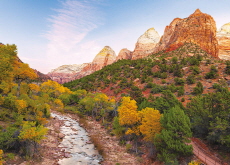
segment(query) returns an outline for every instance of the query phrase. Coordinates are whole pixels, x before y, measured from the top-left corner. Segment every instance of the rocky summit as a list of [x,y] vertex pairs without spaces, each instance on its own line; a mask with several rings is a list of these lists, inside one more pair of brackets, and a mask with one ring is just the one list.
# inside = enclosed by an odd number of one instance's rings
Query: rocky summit
[[133,52],[125,48],[120,51],[117,57],[115,53],[109,46],[105,46],[95,57],[93,61],[80,67],[78,71],[73,71],[72,66],[68,65],[65,65],[55,70],[48,74],[52,79],[61,83],[67,82],[71,80],[78,79],[90,74],[101,69],[106,66],[115,62],[122,59],[133,60],[146,57],[147,56],[162,51],[169,52],[175,50],[180,47],[187,43],[191,43],[197,45],[211,56],[217,58],[223,59],[230,60],[230,23],[223,25],[217,33],[216,24],[214,20],[209,14],[203,13],[198,9],[188,17],[183,19],[179,18],[175,18],[169,25],[165,27],[164,34],[160,37],[157,31],[153,28],[148,29],[145,33],[138,38],[135,48]]
[[90,74],[98,70],[99,70],[108,65],[111,64],[116,61],[116,55],[113,49],[112,50],[109,46],[105,46],[95,57],[93,61],[86,66],[85,66],[81,72],[82,75],[85,76]]
[[116,56],[116,61],[124,59],[132,59],[132,52],[126,48],[125,48],[121,50],[120,51],[117,57]]
[[97,54],[92,63],[93,69],[92,67],[93,71],[96,71],[102,69],[103,67],[108,65],[111,64],[116,61],[116,55],[114,51],[115,50],[113,50],[108,46],[106,46]]
[[164,35],[163,35],[154,52],[162,51],[163,50],[170,51],[174,50],[183,45],[186,43],[193,43],[199,46],[213,57],[218,57],[218,43],[216,37],[216,25],[214,20],[210,15],[203,13],[198,9],[196,11],[187,18],[182,19],[178,18],[174,19],[172,23],[168,26],[165,29]]
[[145,57],[153,53],[153,50],[158,42],[159,42],[160,38],[159,34],[158,33],[154,28],[149,28],[144,34],[139,37],[135,47],[134,51],[132,55],[132,59],[137,59]]
[[224,24],[221,28],[217,33],[217,38],[219,46],[219,58],[221,59],[230,60],[230,23],[226,23],[228,24]]

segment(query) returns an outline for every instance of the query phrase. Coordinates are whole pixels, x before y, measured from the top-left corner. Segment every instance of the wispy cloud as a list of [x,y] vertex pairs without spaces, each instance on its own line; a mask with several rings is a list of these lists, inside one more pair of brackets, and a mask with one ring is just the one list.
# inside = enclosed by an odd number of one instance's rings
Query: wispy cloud
[[[78,52],[81,46],[80,47],[82,41],[89,32],[98,27],[101,23],[100,17],[100,13],[95,6],[97,6],[97,2],[94,0],[66,0],[60,2],[62,6],[58,9],[54,9],[56,14],[51,16],[48,20],[51,24],[49,28],[49,31],[45,33],[45,36],[48,40],[47,50],[47,54],[48,60],[51,60],[55,64],[59,65],[71,63],[69,61],[73,62],[73,60],[82,59],[76,56],[82,56]],[[80,63],[80,61],[76,61],[73,63]],[[75,59],[69,59],[74,58]]]

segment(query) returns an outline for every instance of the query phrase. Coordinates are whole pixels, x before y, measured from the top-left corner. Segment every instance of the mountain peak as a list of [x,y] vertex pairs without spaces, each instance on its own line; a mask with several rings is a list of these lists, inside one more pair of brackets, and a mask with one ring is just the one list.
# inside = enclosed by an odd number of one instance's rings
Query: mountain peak
[[199,10],[201,9],[196,9],[194,13],[192,14],[201,14],[203,13]]
[[152,48],[153,50],[158,42],[159,42],[160,38],[160,37],[157,31],[153,28],[149,28],[145,33],[138,38],[135,49],[132,55],[132,59],[135,59],[142,58],[150,54],[151,54],[152,50]]

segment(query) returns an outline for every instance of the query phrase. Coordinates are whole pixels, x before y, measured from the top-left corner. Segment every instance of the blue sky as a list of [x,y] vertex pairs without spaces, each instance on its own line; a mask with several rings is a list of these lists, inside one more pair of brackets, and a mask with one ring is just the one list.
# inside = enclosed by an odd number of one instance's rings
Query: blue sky
[[98,52],[105,46],[110,46],[118,54],[122,48],[127,48],[132,51],[139,36],[143,34],[147,29],[154,27],[161,36],[166,26],[176,17],[185,18],[194,12],[198,8],[203,12],[211,15],[215,19],[218,29],[224,24],[230,22],[230,0],[141,0],[51,0],[0,0],[0,42],[7,44],[16,44],[18,48],[18,56],[32,67],[44,73],[48,72],[52,69],[56,68],[61,65],[70,64],[78,64],[91,62]]

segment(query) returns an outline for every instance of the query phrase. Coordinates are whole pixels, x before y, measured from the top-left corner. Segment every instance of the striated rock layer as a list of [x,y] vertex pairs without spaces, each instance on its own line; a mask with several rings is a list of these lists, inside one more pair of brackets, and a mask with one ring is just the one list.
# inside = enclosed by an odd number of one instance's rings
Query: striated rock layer
[[52,80],[62,84],[73,80],[81,78],[90,74],[94,72],[103,68],[103,67],[108,65],[111,64],[116,61],[116,55],[114,51],[108,46],[106,46],[97,54],[92,63],[79,64],[69,65],[65,65],[61,66],[56,69],[52,70],[49,74],[48,72],[48,76],[50,76]]
[[230,23],[226,23],[228,24],[223,25],[221,28],[217,33],[217,38],[219,46],[219,58],[221,59],[230,60]]
[[47,74],[52,80],[57,82],[61,84],[74,80],[78,78],[81,78],[81,72],[84,67],[88,65],[88,63],[84,63],[84,64],[65,65],[64,65],[52,70],[52,71]]
[[214,19],[210,15],[203,13],[198,9],[187,18],[182,19],[180,18],[176,18],[166,27],[163,35],[161,38],[155,29],[153,28],[148,29],[145,33],[138,38],[135,48],[133,52],[127,49],[122,49],[116,58],[115,52],[108,46],[105,46],[96,56],[92,62],[84,65],[77,71],[72,72],[71,68],[72,66],[61,68],[60,67],[57,71],[53,71],[52,74],[48,74],[52,79],[61,83],[67,82],[76,79],[83,77],[103,68],[104,67],[116,61],[123,59],[130,59],[134,60],[136,59],[143,58],[151,54],[156,53],[163,50],[167,52],[174,50],[180,47],[186,43],[192,43],[198,45],[202,49],[212,56],[218,58],[219,55],[223,59],[230,59],[230,23],[224,25],[216,35],[216,25]]
[[210,15],[203,13],[198,9],[196,11],[187,18],[183,19],[178,18],[174,19],[170,25],[166,27],[164,33],[154,51],[155,52],[161,51],[163,50],[170,51],[174,50],[183,45],[187,42],[193,43],[199,46],[208,53],[212,56],[218,58],[218,43],[216,37],[216,25],[214,20]]
[[108,46],[105,46],[96,56],[93,61],[83,68],[81,72],[82,76],[83,77],[92,73],[103,68],[104,67],[113,63],[116,61],[116,55],[114,51]]
[[116,56],[116,61],[124,59],[132,59],[132,52],[126,48],[125,48],[121,50],[120,51],[117,57]]
[[116,61],[116,55],[114,51],[115,50],[112,50],[109,46],[105,46],[96,56],[93,61],[91,65],[92,65],[93,72],[94,71],[96,71],[101,69],[105,66],[109,65]]
[[159,42],[160,38],[159,34],[158,33],[154,28],[149,28],[144,34],[139,37],[137,42],[133,53],[132,54],[132,58],[133,60],[145,57],[153,53],[153,51],[157,43]]

